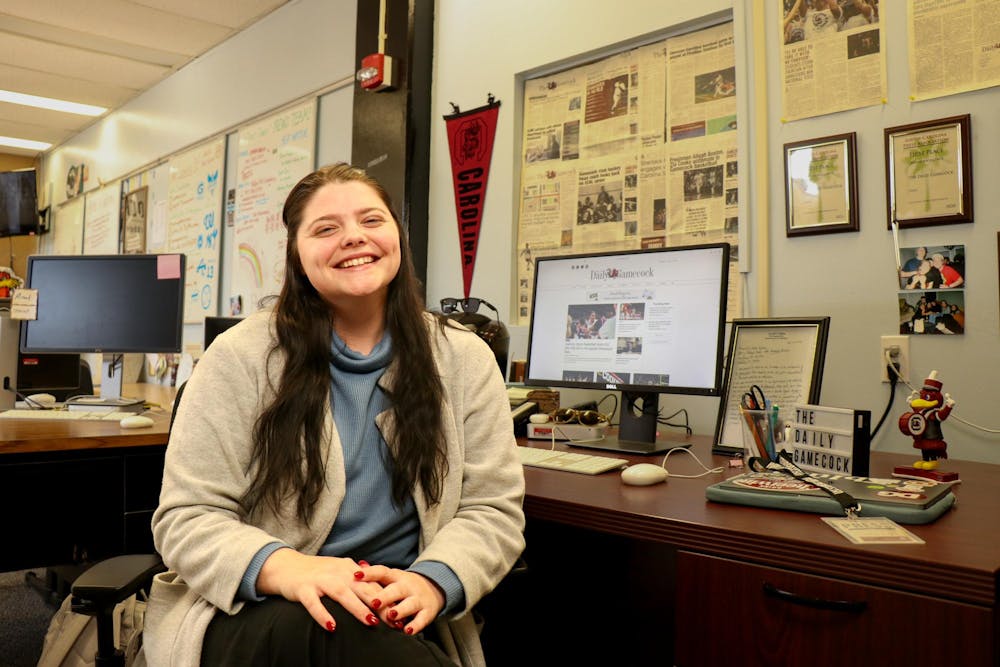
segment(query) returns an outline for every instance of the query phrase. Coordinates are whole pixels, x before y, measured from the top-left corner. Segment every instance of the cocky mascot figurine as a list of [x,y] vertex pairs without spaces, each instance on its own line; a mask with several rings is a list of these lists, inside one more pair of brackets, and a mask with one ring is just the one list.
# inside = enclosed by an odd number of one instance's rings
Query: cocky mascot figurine
[[911,394],[909,404],[912,410],[900,416],[899,425],[901,432],[914,438],[913,446],[922,451],[922,459],[914,463],[912,467],[896,467],[896,474],[904,473],[908,476],[926,477],[940,481],[957,480],[957,473],[946,473],[936,470],[940,459],[947,459],[947,444],[943,437],[941,422],[947,419],[955,404],[949,394],[942,394],[943,383],[937,379],[937,371],[933,370],[927,378],[920,392]]

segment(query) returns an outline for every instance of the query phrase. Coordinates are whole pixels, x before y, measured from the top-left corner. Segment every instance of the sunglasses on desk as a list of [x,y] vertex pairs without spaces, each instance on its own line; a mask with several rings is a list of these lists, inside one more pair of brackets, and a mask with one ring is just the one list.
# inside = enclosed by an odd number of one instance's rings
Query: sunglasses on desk
[[579,410],[571,408],[561,408],[554,412],[551,416],[552,421],[558,424],[580,423],[585,426],[596,426],[603,423],[610,423],[610,417],[595,410]]
[[441,299],[440,304],[442,313],[449,315],[460,311],[469,314],[473,314],[478,312],[481,305],[484,305],[493,311],[496,315],[496,320],[500,319],[498,310],[494,306],[484,299],[471,297],[463,299],[451,298],[445,298]]

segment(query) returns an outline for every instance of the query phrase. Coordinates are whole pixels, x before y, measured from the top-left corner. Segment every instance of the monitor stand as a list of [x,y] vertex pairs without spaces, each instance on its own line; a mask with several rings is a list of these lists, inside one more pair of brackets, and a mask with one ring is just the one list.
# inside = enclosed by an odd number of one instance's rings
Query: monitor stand
[[[658,397],[654,392],[629,392],[623,391],[618,437],[606,435],[600,441],[582,442],[566,441],[570,446],[619,452],[633,454],[658,454],[677,448],[688,448],[692,444],[684,440],[657,437]],[[641,402],[640,414],[635,414],[635,407]]]
[[78,397],[66,401],[65,406],[70,410],[77,410],[117,412],[134,412],[138,413],[144,411],[144,399],[122,398],[124,355],[104,353],[102,359],[102,365],[100,391],[100,396],[86,396]]

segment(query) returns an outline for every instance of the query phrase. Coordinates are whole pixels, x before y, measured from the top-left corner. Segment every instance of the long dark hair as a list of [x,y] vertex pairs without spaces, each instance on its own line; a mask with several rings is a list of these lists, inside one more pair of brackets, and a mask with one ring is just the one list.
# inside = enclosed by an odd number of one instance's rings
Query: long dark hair
[[300,180],[287,196],[282,215],[288,233],[284,282],[275,306],[276,340],[268,355],[283,355],[284,363],[273,402],[262,411],[253,429],[253,459],[258,471],[240,502],[247,515],[265,506],[278,513],[284,501],[297,496],[296,515],[307,524],[326,481],[322,447],[324,416],[329,405],[332,322],[330,309],[303,272],[296,241],[304,209],[320,187],[333,183],[360,182],[371,187],[390,211],[400,235],[400,268],[388,288],[385,325],[392,339],[392,370],[396,378],[405,378],[405,392],[399,380],[388,390],[395,423],[395,436],[390,444],[393,458],[392,497],[400,506],[419,482],[428,505],[438,502],[447,467],[441,418],[442,384],[433,360],[430,337],[424,317],[424,305],[406,237],[384,188],[364,171],[343,162],[321,168]]

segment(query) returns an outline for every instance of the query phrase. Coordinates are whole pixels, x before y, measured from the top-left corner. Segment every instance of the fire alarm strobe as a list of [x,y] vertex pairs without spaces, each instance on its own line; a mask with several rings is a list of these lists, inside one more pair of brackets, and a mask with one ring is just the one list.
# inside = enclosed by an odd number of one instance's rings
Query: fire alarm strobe
[[379,91],[392,87],[393,83],[392,79],[393,69],[392,58],[382,53],[376,53],[364,57],[361,62],[361,67],[358,71],[356,77],[363,89],[371,91]]

